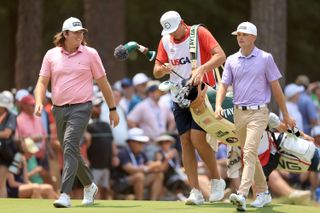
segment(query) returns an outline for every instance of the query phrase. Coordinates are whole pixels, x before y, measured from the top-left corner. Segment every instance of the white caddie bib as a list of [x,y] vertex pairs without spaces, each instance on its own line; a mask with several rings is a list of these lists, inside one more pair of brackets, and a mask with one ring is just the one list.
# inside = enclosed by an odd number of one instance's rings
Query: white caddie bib
[[[190,56],[189,47],[189,41],[190,37],[189,37],[184,41],[180,43],[176,44],[170,40],[170,35],[167,35],[163,36],[162,41],[164,48],[167,53],[169,61],[169,63],[174,66],[173,67],[174,71],[181,75],[184,79],[188,79],[191,75],[192,69]],[[171,82],[181,84],[181,83],[183,79],[182,79],[173,73],[171,73],[170,76],[170,80]],[[175,97],[176,94],[172,91],[171,90],[172,100],[176,102]],[[198,66],[200,63],[200,51],[199,50],[197,56]]]

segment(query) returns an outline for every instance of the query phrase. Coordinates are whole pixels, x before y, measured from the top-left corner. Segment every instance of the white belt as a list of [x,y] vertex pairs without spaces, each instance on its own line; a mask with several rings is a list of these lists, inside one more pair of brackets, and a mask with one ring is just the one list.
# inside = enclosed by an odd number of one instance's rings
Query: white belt
[[244,110],[259,110],[263,108],[267,107],[267,104],[261,104],[263,105],[259,105],[245,106],[235,105],[236,110],[237,109]]

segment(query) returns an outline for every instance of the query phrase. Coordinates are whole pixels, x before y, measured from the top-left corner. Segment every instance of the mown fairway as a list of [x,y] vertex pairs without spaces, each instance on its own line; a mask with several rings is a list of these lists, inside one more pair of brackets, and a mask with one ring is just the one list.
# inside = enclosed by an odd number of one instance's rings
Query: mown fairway
[[[184,203],[176,201],[134,201],[116,200],[104,201],[98,200],[94,206],[88,207],[83,207],[80,200],[72,200],[72,208],[66,209],[57,209],[52,206],[52,200],[43,200],[21,199],[0,199],[0,213],[24,212],[37,213],[54,213],[58,212],[79,213],[128,213],[197,213],[223,213],[236,212],[235,208],[231,204],[222,202],[213,204],[207,203],[201,206],[185,206]],[[285,213],[289,212],[296,213],[320,213],[320,206],[314,205],[303,206],[283,204],[274,201],[272,204],[261,209],[248,208],[246,212],[272,212]]]

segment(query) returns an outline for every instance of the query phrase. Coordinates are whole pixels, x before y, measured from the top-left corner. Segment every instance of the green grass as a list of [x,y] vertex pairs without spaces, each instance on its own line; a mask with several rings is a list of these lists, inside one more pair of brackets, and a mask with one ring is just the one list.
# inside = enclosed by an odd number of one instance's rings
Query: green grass
[[[64,212],[71,213],[110,213],[210,213],[221,213],[236,212],[235,207],[228,203],[221,202],[212,204],[210,202],[200,206],[186,206],[184,203],[176,201],[135,201],[113,200],[107,201],[98,200],[95,205],[88,207],[81,206],[81,200],[72,200],[72,208],[66,209],[55,209],[52,204],[53,200],[18,199],[0,199],[0,212],[3,213],[21,212],[40,213],[60,213]],[[269,213],[271,212],[284,213],[290,212],[295,213],[319,213],[320,209],[318,205],[309,206],[291,205],[278,203],[274,200],[272,204],[260,209],[248,208],[246,212],[257,212],[261,213],[264,212]]]

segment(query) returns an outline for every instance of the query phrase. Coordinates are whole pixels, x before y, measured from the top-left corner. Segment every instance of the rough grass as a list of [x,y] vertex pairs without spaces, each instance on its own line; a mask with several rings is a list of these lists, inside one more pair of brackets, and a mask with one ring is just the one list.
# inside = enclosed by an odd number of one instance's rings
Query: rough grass
[[[15,212],[19,213],[23,212],[38,213],[54,213],[58,212],[79,213],[119,213],[185,213],[212,213],[216,212],[221,213],[236,212],[235,207],[228,203],[221,202],[212,204],[210,203],[200,206],[186,206],[183,202],[175,201],[136,201],[114,200],[103,201],[101,200],[96,201],[95,205],[88,207],[81,206],[81,200],[72,200],[72,208],[66,209],[57,209],[52,206],[53,200],[20,199],[0,199],[0,213],[10,213]],[[281,200],[274,200],[272,204],[260,209],[256,209],[248,207],[247,212],[264,212],[268,213],[272,212],[285,213],[289,212],[300,213],[319,213],[320,211],[319,205],[315,204],[303,205],[305,206],[296,205],[283,204]]]

